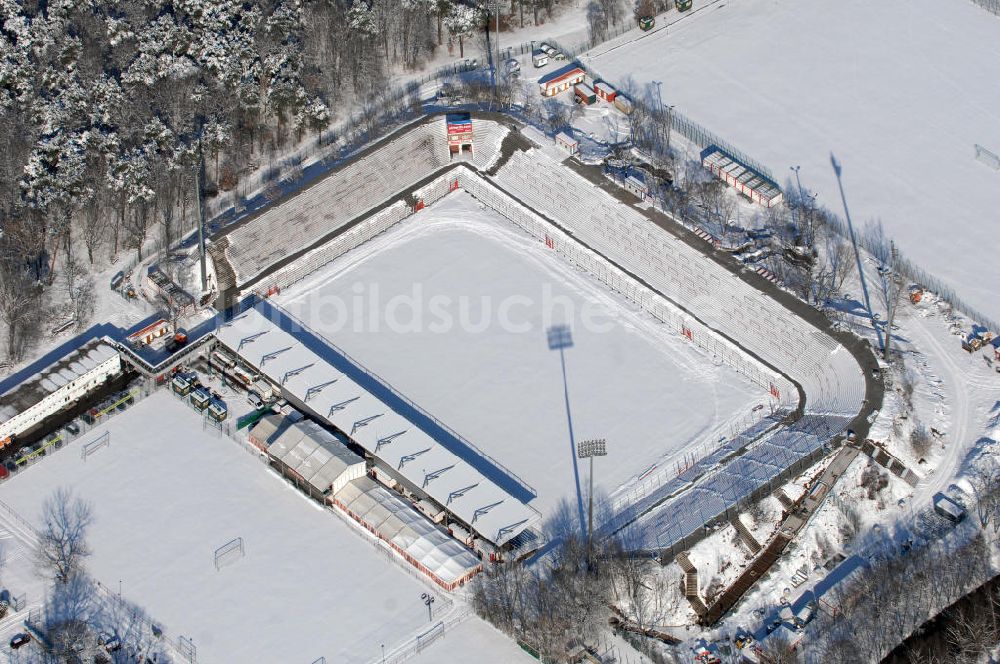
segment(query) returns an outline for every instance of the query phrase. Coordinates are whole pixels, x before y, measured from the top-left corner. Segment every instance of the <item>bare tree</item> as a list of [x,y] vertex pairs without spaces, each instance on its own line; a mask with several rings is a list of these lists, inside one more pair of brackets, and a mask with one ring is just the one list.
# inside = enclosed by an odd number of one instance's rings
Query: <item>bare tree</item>
[[65,582],[54,585],[46,601],[44,616],[44,631],[49,642],[51,659],[44,660],[70,664],[75,664],[94,661],[98,652],[97,639],[94,627],[99,606],[93,581],[85,574],[74,574]]
[[[969,481],[972,487],[975,500],[975,511],[980,526],[984,529],[997,517],[997,513],[1000,508],[1000,482],[998,464],[992,457],[985,456],[980,459],[980,464],[969,475]],[[994,524],[995,531],[998,524]]]
[[94,519],[89,503],[73,496],[71,489],[59,488],[44,501],[42,517],[43,524],[39,534],[37,553],[37,561],[42,572],[63,584],[68,583],[76,573],[81,571],[84,559],[90,555],[91,551],[86,539],[87,531]]
[[20,360],[31,343],[36,332],[34,324],[42,314],[39,303],[42,288],[37,284],[32,282],[20,265],[0,265],[0,322],[5,323],[5,343],[7,357],[13,361]]

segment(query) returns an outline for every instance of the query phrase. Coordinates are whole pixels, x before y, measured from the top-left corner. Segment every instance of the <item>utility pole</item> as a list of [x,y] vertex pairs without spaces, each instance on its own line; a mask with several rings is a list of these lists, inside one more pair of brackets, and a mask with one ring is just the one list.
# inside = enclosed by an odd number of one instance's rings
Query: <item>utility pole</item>
[[670,156],[670,150],[673,116],[674,105],[667,106],[667,143],[666,148],[668,159]]
[[884,347],[884,361],[890,362],[890,351],[892,335],[892,329],[897,308],[897,301],[899,294],[899,285],[896,280],[901,276],[897,273],[897,251],[894,241],[890,241],[890,264],[888,268],[887,319],[886,333]]
[[662,86],[662,81],[652,81],[652,84],[656,86],[657,92],[657,116],[658,124],[662,121],[663,117],[663,111],[662,94],[661,90]]
[[[500,71],[499,67],[500,63],[499,30],[499,26],[500,0],[487,0],[485,7],[487,12],[486,31],[487,45],[487,58],[493,61],[492,72],[492,77],[494,97],[494,101],[499,103],[498,86]],[[496,28],[494,36],[494,40],[496,43],[496,51],[495,56],[491,54],[492,50],[490,42],[490,16],[495,13],[496,17]]]
[[592,565],[593,521],[592,523],[593,509],[593,460],[595,456],[606,456],[606,439],[589,439],[581,442],[577,450],[578,458],[583,459],[589,459],[589,492],[587,542],[587,558],[588,570]]
[[196,196],[198,231],[200,262],[201,286],[202,293],[207,292],[207,280],[206,251],[204,227],[204,211],[202,191],[205,174],[202,141],[202,131],[203,127],[199,128],[198,147],[198,166],[196,176]]
[[[800,225],[802,220],[802,215],[801,211],[805,204],[806,197],[802,188],[799,173],[801,167],[797,165],[789,168],[795,174],[798,197],[797,205],[795,206],[798,211],[797,218]],[[810,247],[812,244],[812,230],[811,213],[806,222],[807,226],[806,241]]]

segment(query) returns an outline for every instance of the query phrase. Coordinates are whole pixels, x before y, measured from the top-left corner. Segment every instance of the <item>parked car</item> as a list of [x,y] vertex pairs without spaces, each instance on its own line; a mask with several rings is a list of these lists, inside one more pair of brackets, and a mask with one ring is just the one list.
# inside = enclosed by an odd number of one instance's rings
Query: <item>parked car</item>
[[247,396],[247,401],[257,410],[264,408],[264,403],[259,394],[254,391],[248,391]]
[[75,436],[80,434],[80,428],[78,424],[74,421],[70,421],[70,422],[66,424],[64,428],[70,433]]
[[12,650],[18,649],[30,643],[31,639],[30,635],[22,632],[17,634],[10,640],[9,645]]

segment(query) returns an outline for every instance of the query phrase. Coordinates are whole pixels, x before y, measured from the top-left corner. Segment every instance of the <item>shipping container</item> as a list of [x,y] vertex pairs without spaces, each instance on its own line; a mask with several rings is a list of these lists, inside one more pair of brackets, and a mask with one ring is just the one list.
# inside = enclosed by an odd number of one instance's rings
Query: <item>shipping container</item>
[[574,88],[575,97],[578,102],[584,104],[592,104],[596,102],[596,94],[592,88],[584,83],[579,83]]

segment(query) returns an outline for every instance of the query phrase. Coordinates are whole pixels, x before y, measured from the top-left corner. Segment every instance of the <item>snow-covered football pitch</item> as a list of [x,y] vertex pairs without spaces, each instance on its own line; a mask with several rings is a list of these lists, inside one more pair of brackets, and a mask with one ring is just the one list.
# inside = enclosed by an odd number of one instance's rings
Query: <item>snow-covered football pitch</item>
[[[457,191],[283,292],[277,300],[291,313],[520,477],[538,493],[532,504],[546,517],[557,512],[564,500],[575,521],[587,499],[587,466],[578,462],[574,443],[593,438],[606,438],[608,457],[595,462],[595,494],[613,494],[653,468],[673,467],[686,456],[730,433],[733,421],[750,419],[754,406],[767,403],[766,394],[727,366],[719,365],[592,278],[580,272],[464,192]],[[570,345],[561,351],[550,349],[550,331],[568,325]]]
[[580,60],[617,85],[632,83],[647,95],[654,80],[662,83],[662,102],[670,104],[771,168],[780,185],[796,187],[790,167],[799,165],[802,186],[819,193],[819,203],[843,215],[838,183],[830,161],[832,153],[843,166],[843,183],[852,218],[858,228],[878,218],[903,251],[921,267],[946,281],[971,305],[993,319],[1000,319],[1000,298],[996,298],[995,265],[996,210],[1000,208],[1000,171],[976,158],[976,143],[1000,155],[1000,19],[970,1],[909,0],[814,2],[791,0],[741,0],[737,2],[694,0],[695,12],[677,23],[648,34],[632,31],[585,54]]
[[[377,552],[365,534],[315,504],[231,440],[202,425],[199,415],[164,389],[83,436],[83,442],[99,436],[104,428],[111,432],[110,445],[82,460],[77,443],[41,461],[3,484],[3,500],[29,521],[38,524],[43,499],[58,487],[68,487],[92,505],[96,520],[88,537],[94,553],[86,562],[93,576],[108,588],[122,588],[123,596],[144,608],[174,639],[182,635],[192,639],[200,662],[311,662],[325,656],[327,662],[371,662],[379,659],[382,643],[388,651],[428,627],[428,614],[420,594],[434,591]],[[214,550],[236,537],[243,537],[246,555],[216,570]]]

